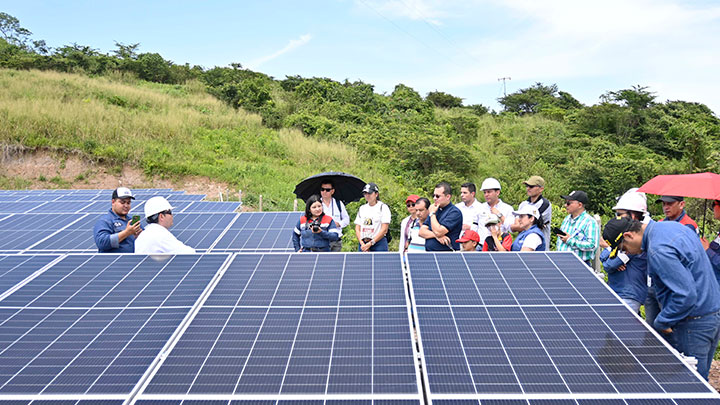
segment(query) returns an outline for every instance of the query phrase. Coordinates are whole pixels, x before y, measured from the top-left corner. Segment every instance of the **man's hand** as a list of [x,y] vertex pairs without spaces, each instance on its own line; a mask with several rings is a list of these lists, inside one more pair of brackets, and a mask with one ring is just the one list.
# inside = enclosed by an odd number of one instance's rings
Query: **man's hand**
[[562,240],[565,244],[570,238],[570,234],[566,234],[564,235],[558,235],[558,238]]
[[142,231],[142,230],[140,226],[140,222],[139,221],[133,225],[129,223],[128,224],[126,228],[122,231],[120,233],[119,237],[123,240],[128,237],[132,235],[138,236]]
[[451,245],[451,241],[449,237],[447,236],[443,236],[439,238],[435,238],[439,241],[438,242],[446,246],[450,246]]
[[361,242],[361,251],[365,252],[369,251],[372,246],[369,242],[367,243]]
[[494,208],[491,208],[491,213],[492,213],[499,217],[503,217],[503,215],[496,207],[492,207]]
[[609,246],[604,239],[600,238],[599,242],[599,246],[604,249],[609,247]]
[[620,266],[617,269],[617,271],[625,271],[626,269],[626,265],[624,264]]
[[707,250],[709,247],[710,242],[705,238],[703,237],[701,237],[700,240],[704,250]]
[[432,214],[436,212],[439,208],[439,207],[436,203],[432,203],[434,204],[431,204],[429,208],[428,207],[429,214]]
[[669,334],[673,332],[672,328],[666,328],[668,329],[660,330],[660,332],[664,334]]

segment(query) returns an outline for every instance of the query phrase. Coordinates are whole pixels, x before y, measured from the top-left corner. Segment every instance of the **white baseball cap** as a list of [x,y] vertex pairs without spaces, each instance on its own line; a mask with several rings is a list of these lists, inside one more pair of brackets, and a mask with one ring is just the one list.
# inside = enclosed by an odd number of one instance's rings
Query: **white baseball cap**
[[130,189],[125,187],[119,187],[113,191],[112,198],[113,199],[117,199],[128,198],[135,199]]
[[513,211],[513,215],[529,215],[534,217],[538,220],[540,218],[540,214],[537,208],[529,204],[526,204],[516,211]]
[[500,190],[501,188],[500,184],[498,180],[494,178],[486,178],[481,185],[480,189],[483,190],[487,190],[496,189]]

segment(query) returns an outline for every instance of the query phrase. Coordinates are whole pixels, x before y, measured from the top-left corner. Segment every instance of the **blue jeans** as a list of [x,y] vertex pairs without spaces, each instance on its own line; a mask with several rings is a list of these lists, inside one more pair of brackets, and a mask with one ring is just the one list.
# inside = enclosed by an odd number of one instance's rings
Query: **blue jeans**
[[688,317],[672,327],[673,332],[665,336],[669,343],[677,350],[687,356],[695,357],[698,361],[697,370],[700,375],[707,380],[710,368],[716,348],[720,339],[720,311],[698,317]]
[[654,321],[657,316],[661,310],[660,305],[656,297],[654,286],[650,286],[648,289],[648,293],[647,297],[645,301],[645,319],[648,324],[654,328]]
[[[388,247],[387,238],[384,237],[374,245],[372,246],[371,247],[369,251],[388,251]],[[361,246],[359,242],[358,245],[358,251],[361,251]]]

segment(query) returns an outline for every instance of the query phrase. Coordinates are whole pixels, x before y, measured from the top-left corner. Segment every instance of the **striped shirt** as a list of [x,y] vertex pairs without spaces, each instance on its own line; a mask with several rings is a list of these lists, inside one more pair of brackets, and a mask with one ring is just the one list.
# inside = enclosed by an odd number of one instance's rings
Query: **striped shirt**
[[565,244],[558,236],[557,245],[557,251],[573,251],[582,261],[593,260],[598,246],[599,232],[597,222],[585,211],[573,219],[569,214],[563,221],[560,229],[571,236]]

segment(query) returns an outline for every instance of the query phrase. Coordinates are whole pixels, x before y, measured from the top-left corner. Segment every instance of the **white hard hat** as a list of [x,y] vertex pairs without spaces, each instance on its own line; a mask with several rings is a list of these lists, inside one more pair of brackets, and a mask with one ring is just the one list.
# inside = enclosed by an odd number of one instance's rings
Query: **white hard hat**
[[148,218],[163,211],[172,210],[173,208],[170,204],[164,197],[160,196],[156,196],[151,198],[145,203],[144,207],[144,211],[146,218]]
[[498,180],[494,178],[486,178],[483,182],[480,188],[482,190],[499,189],[497,190],[501,189],[501,188],[500,184]]
[[647,203],[646,194],[642,192],[637,192],[638,188],[631,188],[624,194],[619,198],[616,204],[611,210],[617,210],[619,209],[631,211],[635,211],[643,213],[647,212]]

